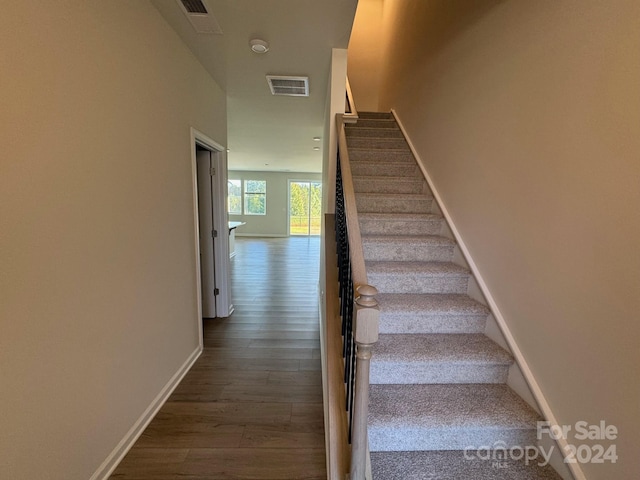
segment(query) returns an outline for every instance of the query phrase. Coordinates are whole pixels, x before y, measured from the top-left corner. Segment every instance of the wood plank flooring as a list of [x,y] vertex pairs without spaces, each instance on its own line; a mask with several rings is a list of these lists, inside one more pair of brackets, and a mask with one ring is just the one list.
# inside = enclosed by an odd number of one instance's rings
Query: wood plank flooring
[[110,478],[122,480],[222,480],[235,479],[258,480],[325,480],[326,476],[317,295],[320,237],[297,237],[270,239],[236,238],[236,255],[232,261],[232,295],[235,311],[228,319],[204,320],[204,352]]

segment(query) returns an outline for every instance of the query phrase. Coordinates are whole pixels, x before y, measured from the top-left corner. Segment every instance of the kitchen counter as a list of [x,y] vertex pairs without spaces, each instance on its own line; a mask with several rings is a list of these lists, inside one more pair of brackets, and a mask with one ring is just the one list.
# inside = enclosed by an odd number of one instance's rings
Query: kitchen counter
[[246,224],[246,222],[232,221],[228,221],[229,235],[229,255],[231,259],[236,255],[235,248],[235,233],[237,228],[241,226]]

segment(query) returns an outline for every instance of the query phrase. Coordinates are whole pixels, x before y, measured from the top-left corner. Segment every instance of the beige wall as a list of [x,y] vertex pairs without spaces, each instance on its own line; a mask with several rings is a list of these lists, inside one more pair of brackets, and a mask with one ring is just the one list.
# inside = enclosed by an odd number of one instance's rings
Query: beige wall
[[247,222],[236,230],[236,236],[288,236],[288,184],[289,180],[321,181],[321,174],[290,172],[238,171],[229,171],[228,179],[251,180],[267,180],[267,192],[266,196],[267,210],[266,215],[229,215],[229,220]]
[[383,0],[359,0],[349,44],[347,70],[349,81],[356,104],[356,109],[360,111],[378,111],[378,97],[380,89],[380,79],[383,54],[382,44],[380,40],[382,32],[383,6]]
[[572,425],[581,419],[593,423],[603,420],[619,427],[617,464],[582,465],[588,479],[640,479],[640,465],[636,460],[640,436],[640,348],[640,255],[637,248],[640,243],[640,27],[640,1],[560,0],[484,2],[401,0],[385,3],[384,14],[387,48],[380,109],[396,109],[504,316],[559,422]]
[[0,373],[0,477],[14,480],[90,478],[185,360],[198,348],[193,210],[189,126],[195,127],[221,144],[226,144],[226,97],[146,0],[80,1],[3,3],[0,18],[0,156]]

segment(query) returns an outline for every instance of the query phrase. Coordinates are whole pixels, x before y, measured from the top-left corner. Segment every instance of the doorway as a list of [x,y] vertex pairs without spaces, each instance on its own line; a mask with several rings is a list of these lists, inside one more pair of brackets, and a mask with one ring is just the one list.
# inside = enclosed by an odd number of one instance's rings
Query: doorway
[[196,268],[196,286],[198,321],[200,329],[202,328],[202,318],[217,318],[228,317],[233,311],[230,292],[230,277],[228,221],[226,208],[227,180],[226,151],[223,147],[195,129],[191,129],[192,151],[192,167]]
[[297,236],[313,236],[321,234],[322,183],[318,181],[305,181],[289,180],[289,234]]
[[199,255],[202,318],[217,318],[216,303],[216,297],[219,293],[216,283],[216,278],[215,274],[216,268],[215,254],[218,232],[214,227],[216,214],[214,206],[216,196],[215,167],[213,163],[213,151],[196,143],[197,186],[198,196]]

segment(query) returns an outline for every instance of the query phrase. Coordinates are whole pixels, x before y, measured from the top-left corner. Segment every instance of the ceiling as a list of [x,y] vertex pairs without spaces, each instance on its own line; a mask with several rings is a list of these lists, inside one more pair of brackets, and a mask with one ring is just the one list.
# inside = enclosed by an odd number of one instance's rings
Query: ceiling
[[[325,104],[332,48],[347,48],[357,0],[202,0],[218,22],[223,34],[197,34],[176,0],[151,0],[154,5],[167,22],[177,33],[227,95],[228,145],[229,170],[320,172],[322,167],[322,151],[312,149],[324,145],[312,139],[323,135]],[[267,75],[309,76],[310,97],[272,96],[266,79]],[[248,44],[253,37],[268,41],[270,49],[264,54],[253,53]]]

